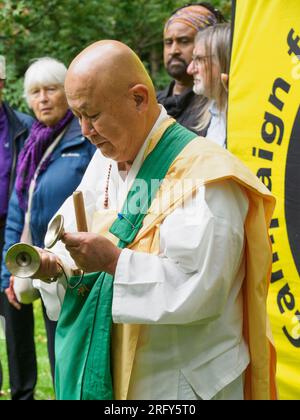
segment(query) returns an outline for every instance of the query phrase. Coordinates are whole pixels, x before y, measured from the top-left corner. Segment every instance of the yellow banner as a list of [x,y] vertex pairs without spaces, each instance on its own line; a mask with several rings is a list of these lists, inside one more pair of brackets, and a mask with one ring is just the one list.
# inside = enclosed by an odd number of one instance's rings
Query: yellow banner
[[228,149],[244,161],[273,193],[278,201],[270,231],[271,239],[273,243],[273,269],[268,306],[278,356],[277,375],[280,399],[300,399],[300,167],[300,0],[235,0],[234,5],[234,27],[229,90],[228,125]]

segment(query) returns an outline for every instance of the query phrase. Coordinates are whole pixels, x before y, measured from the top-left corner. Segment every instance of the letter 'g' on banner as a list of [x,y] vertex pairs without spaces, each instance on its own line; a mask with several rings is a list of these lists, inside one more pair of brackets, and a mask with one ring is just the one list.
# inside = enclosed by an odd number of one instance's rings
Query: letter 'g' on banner
[[276,197],[277,203],[269,234],[273,245],[273,265],[268,306],[278,359],[277,376],[279,395],[280,399],[300,399],[299,379],[300,375],[300,0],[295,0],[235,0],[233,4],[233,39],[230,76],[228,116],[228,149],[247,164]]

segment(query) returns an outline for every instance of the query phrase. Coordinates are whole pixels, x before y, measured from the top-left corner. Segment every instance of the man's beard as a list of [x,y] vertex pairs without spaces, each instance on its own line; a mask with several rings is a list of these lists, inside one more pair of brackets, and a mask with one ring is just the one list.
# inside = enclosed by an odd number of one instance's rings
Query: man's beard
[[[187,72],[188,64],[187,64],[182,60],[177,59],[173,58],[167,64],[166,70],[171,77],[177,80],[179,80],[186,77],[187,76]],[[176,63],[172,64],[173,60],[174,62],[176,59]]]
[[194,80],[193,90],[196,95],[204,95],[205,97],[205,87],[202,79],[200,83],[199,84],[199,80],[196,84],[195,82]]

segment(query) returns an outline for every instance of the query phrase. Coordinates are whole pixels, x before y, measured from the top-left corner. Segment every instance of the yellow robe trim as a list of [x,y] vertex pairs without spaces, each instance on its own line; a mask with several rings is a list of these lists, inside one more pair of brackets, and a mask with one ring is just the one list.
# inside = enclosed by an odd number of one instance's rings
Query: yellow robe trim
[[[142,228],[134,241],[128,248],[136,251],[154,254],[159,254],[159,227],[166,217],[186,200],[192,197],[200,186],[227,179],[232,179],[242,186],[249,199],[249,209],[245,224],[245,232],[246,274],[243,286],[244,306],[244,335],[249,347],[251,362],[246,372],[245,399],[251,400],[276,399],[275,369],[276,363],[276,357],[267,316],[266,302],[271,273],[272,253],[268,230],[276,201],[267,189],[247,167],[231,154],[213,143],[199,137],[186,146],[170,167],[165,179],[144,220]],[[142,325],[114,324],[112,335],[112,357],[114,390],[116,400],[127,399],[130,385],[130,379],[135,359],[135,354]],[[150,140],[146,155],[151,152],[160,139],[163,133],[175,120],[169,119],[162,124]],[[183,179],[193,179],[193,184],[181,190],[175,182]]]

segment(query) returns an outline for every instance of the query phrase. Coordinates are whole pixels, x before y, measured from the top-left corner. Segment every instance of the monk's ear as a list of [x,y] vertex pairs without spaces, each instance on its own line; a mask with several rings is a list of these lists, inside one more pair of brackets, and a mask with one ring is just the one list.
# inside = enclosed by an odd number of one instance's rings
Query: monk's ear
[[130,94],[132,97],[136,105],[136,109],[141,112],[145,111],[148,107],[149,101],[149,93],[148,89],[145,85],[141,84],[137,84],[130,89]]

